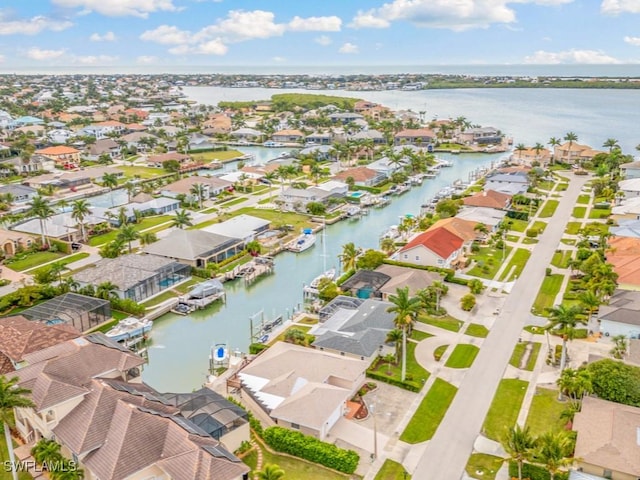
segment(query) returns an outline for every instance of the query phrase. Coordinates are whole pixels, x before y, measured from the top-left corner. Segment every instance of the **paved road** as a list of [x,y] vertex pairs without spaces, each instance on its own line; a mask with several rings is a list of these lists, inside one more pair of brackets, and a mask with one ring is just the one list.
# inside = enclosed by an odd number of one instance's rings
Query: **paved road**
[[553,216],[532,253],[531,257],[504,304],[501,314],[497,318],[476,359],[466,376],[444,419],[419,461],[413,474],[415,479],[459,480],[462,475],[493,398],[496,389],[503,375],[514,346],[519,338],[545,274],[545,270],[550,263],[583,186],[589,177],[571,175],[570,183]]

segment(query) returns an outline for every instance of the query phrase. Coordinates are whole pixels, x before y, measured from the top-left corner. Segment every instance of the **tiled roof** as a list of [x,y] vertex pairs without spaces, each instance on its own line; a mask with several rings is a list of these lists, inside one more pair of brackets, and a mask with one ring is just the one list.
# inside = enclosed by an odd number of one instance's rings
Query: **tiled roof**
[[449,217],[451,218],[442,219],[438,221],[428,229],[431,230],[442,227],[446,229],[450,232],[466,241],[472,241],[476,239],[479,233],[474,229],[478,224],[478,222],[462,219],[455,217]]
[[462,247],[464,240],[443,227],[436,228],[438,229],[429,230],[418,235],[405,245],[400,251],[404,252],[418,246],[423,246],[430,250],[442,258],[447,259],[454,252]]
[[478,192],[473,195],[462,199],[464,205],[482,207],[486,207],[500,209],[504,209],[509,201],[512,197],[510,195],[492,190],[484,190],[486,191]]
[[41,149],[36,151],[35,153],[43,155],[67,155],[78,154],[81,152],[74,148],[61,145],[59,146],[54,146]]

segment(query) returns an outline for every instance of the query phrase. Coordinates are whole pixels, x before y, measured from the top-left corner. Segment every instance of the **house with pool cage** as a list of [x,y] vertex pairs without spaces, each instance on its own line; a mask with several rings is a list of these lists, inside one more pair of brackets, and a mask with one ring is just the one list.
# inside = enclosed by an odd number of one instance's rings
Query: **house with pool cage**
[[20,315],[28,320],[41,323],[47,326],[56,326],[61,324],[65,324],[73,327],[79,332],[84,332],[93,328],[111,319],[111,309],[110,302],[107,300],[69,292],[58,296],[29,308],[21,312]]
[[131,299],[137,302],[141,302],[166,290],[171,288],[177,284],[189,279],[191,275],[191,267],[172,259],[154,255],[145,255],[130,254],[110,259],[106,258],[97,262],[94,267],[83,270],[74,275],[74,279],[82,286],[92,285],[95,287],[108,281],[116,286],[115,294],[121,299]]

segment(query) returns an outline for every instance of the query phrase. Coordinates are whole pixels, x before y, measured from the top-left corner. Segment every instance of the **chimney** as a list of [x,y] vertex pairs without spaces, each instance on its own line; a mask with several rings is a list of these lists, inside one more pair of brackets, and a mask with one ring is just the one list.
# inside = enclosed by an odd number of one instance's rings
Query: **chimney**
[[485,190],[483,190],[482,195],[484,197],[488,196],[487,195],[487,191]]

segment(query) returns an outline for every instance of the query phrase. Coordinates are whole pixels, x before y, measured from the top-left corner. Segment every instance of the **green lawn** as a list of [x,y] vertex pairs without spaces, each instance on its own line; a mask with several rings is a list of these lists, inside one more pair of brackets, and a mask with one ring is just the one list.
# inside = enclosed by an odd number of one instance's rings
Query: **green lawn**
[[433,337],[433,335],[429,334],[430,333],[420,331],[415,329],[413,329],[410,337],[412,340],[421,341],[428,338]]
[[506,235],[506,240],[510,242],[516,242],[518,241],[520,237],[515,235]]
[[457,391],[456,387],[441,379],[437,378],[421,403],[402,434],[401,433],[400,440],[412,444],[423,442],[432,438],[438,427]]
[[242,203],[248,200],[248,197],[237,197],[239,198],[234,198],[230,200],[224,202],[219,205],[222,207],[229,207],[238,204]]
[[467,474],[474,479],[489,480],[495,479],[497,473],[501,467],[504,460],[503,458],[486,454],[477,453],[473,453],[470,457],[467,464],[466,469]]
[[150,179],[155,178],[161,176],[169,175],[170,173],[161,168],[157,168],[141,166],[118,166],[117,169],[123,171],[125,176],[129,178],[133,178]]
[[560,201],[556,200],[550,199],[545,202],[545,203],[542,209],[539,214],[540,219],[541,218],[545,218],[552,217]]
[[560,240],[561,242],[562,243],[568,245],[575,245],[576,241],[575,239],[566,239],[564,238]]
[[209,163],[217,160],[223,162],[227,162],[243,156],[244,154],[237,150],[221,150],[217,151],[205,152],[192,155],[195,160]]
[[590,197],[589,195],[581,194],[583,195],[579,195],[577,202],[579,204],[589,204],[590,202]]
[[525,237],[522,241],[523,244],[536,244],[540,241],[539,240],[535,238]]
[[[56,263],[65,266],[71,263],[81,260],[90,256],[90,254],[86,252],[80,252],[63,258],[54,263]],[[30,274],[34,275],[41,271],[45,269],[49,269],[54,264],[50,264],[39,268],[34,269],[29,271]]]
[[577,235],[582,227],[582,223],[580,222],[568,222],[565,231],[566,234],[573,235]]
[[18,260],[9,259],[5,261],[5,265],[11,269],[20,272],[32,268],[37,267],[40,265],[63,258],[64,254],[60,252],[40,251],[32,253],[19,254],[19,257],[25,256]]
[[611,214],[611,209],[597,209],[593,208],[589,213],[589,214],[588,218],[593,219],[604,219],[608,218]]
[[[415,358],[415,349],[418,343],[412,342],[407,342],[407,353],[406,378],[405,383],[421,389],[431,374],[419,364]],[[377,361],[372,368],[376,373],[396,380],[401,383],[401,370],[402,362],[400,361],[396,364],[389,365],[383,361]]]
[[531,228],[537,230],[538,230],[539,233],[543,233],[547,225],[547,223],[542,221],[535,221],[532,226]]
[[509,226],[509,230],[510,230],[524,233],[528,225],[528,222],[523,220],[514,219],[508,218],[510,219],[505,219],[505,220]]
[[556,182],[552,181],[545,180],[538,183],[538,188],[542,190],[551,191],[553,188]]
[[517,379],[502,379],[498,387],[483,426],[483,431],[488,438],[498,441],[502,440],[508,429],[515,425],[528,384],[528,382]]
[[[315,225],[310,220],[309,216],[288,212],[281,212],[277,210],[265,210],[249,207],[244,207],[230,213],[226,218],[232,218],[241,214],[245,214],[269,220],[272,224],[272,228],[285,225],[292,225],[294,234],[298,234],[305,228],[309,228]],[[219,219],[213,219],[209,221],[201,223],[192,228],[196,228],[200,229],[213,224],[219,223]]]
[[503,250],[490,247],[481,247],[479,251],[471,256],[477,263],[467,273],[467,274],[487,279],[492,279],[496,274],[506,257],[507,259],[513,247],[509,246],[506,246],[503,258]]
[[166,291],[161,293],[149,300],[141,304],[147,308],[151,308],[156,306],[163,302],[172,298],[176,298],[179,296],[171,290]]
[[[0,458],[4,461],[8,461],[9,457],[3,428],[0,425]],[[0,480],[12,480],[12,474],[4,469],[6,468],[0,468]],[[30,480],[33,478],[26,472],[18,472],[18,480]],[[14,441],[14,447],[17,447],[17,445]]]
[[183,294],[186,294],[193,286],[197,284],[205,281],[206,279],[201,277],[195,276],[192,277],[192,278],[185,282],[180,284],[180,285],[173,287],[173,289],[178,291]]
[[389,459],[386,459],[383,465],[377,474],[374,480],[400,480],[411,479],[411,475],[409,475],[401,464]]
[[582,234],[583,233],[587,235],[599,235],[607,233],[609,230],[609,225],[603,223],[595,222],[585,223]]
[[[160,216],[145,217],[137,224],[133,224],[135,230],[140,231],[148,229],[153,229],[157,231],[161,230],[162,228],[155,229],[152,227],[157,227],[162,224],[170,222],[173,217],[169,215],[158,215]],[[104,234],[93,236],[89,239],[89,245],[94,246],[98,246],[115,240],[118,234],[118,230],[114,229]]]
[[568,183],[561,183],[557,185],[556,191],[562,192],[560,191],[566,191],[568,188]]
[[573,217],[576,218],[584,218],[586,213],[586,207],[578,206],[576,207],[574,207],[572,214]]
[[475,359],[479,351],[477,346],[469,344],[457,344],[444,366],[454,368],[469,368]]
[[[516,344],[509,363],[514,367],[519,368],[523,360],[523,356],[525,355],[526,349],[529,342],[523,342]],[[521,369],[528,371],[532,371],[534,369],[537,358],[542,344],[538,342],[534,342],[531,349],[530,353],[526,360],[526,362]]]
[[305,334],[313,327],[309,326],[305,326],[293,325],[283,331],[276,337],[272,340],[269,341],[270,344],[276,343],[278,341],[285,341],[286,333],[288,330],[292,329],[296,329],[301,331],[305,333]]
[[478,324],[472,323],[468,325],[468,326],[464,334],[475,337],[484,338],[488,336],[489,330],[485,326]]
[[554,274],[544,277],[544,279],[534,303],[532,310],[534,313],[539,315],[545,313],[546,309],[553,306],[557,295],[559,292],[563,281],[564,275],[560,274]]
[[568,268],[569,261],[571,260],[572,255],[572,251],[568,250],[560,250],[555,252],[552,258],[551,264],[558,268]]
[[421,315],[418,317],[418,321],[447,330],[455,332],[459,331],[463,324],[463,322],[448,315],[441,317],[433,317],[426,315]]
[[518,248],[514,253],[509,262],[507,266],[503,271],[500,277],[500,281],[511,281],[520,276],[531,254],[529,250],[522,248]]
[[530,427],[531,435],[536,436],[554,430],[558,431],[564,428],[566,421],[561,419],[560,414],[569,407],[567,402],[560,402],[557,400],[558,394],[558,390],[547,389],[538,387],[533,397],[530,407],[526,422],[526,426]]

